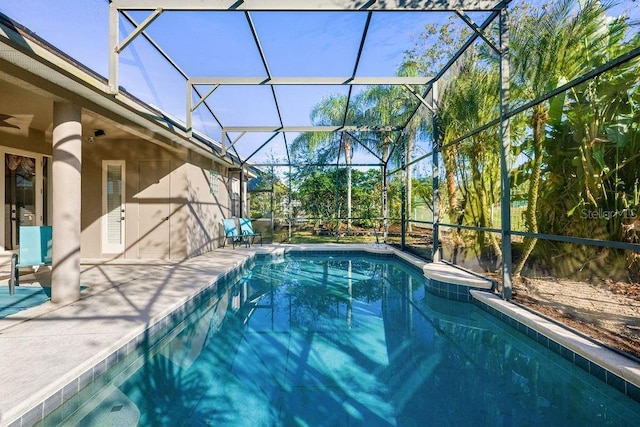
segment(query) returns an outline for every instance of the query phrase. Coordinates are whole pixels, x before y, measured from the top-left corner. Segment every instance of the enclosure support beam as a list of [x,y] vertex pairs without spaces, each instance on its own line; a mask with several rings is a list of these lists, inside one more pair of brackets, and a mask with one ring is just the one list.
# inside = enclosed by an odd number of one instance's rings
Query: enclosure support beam
[[116,49],[117,54],[121,52],[140,34],[163,12],[162,8],[157,8],[138,26],[128,35]]
[[[321,77],[311,76],[271,76],[267,68],[267,76],[236,77],[218,76],[196,77],[189,78],[193,85],[231,85],[264,86],[295,86],[302,85],[325,86],[338,86],[391,85],[395,86],[402,85],[428,85],[434,78],[430,76],[409,77],[395,76],[373,77],[354,76]],[[261,54],[261,58],[265,58],[264,54]],[[262,48],[258,45],[259,52]],[[362,42],[360,46],[365,46]]]
[[275,234],[275,202],[274,198],[275,190],[275,167],[271,167],[271,181],[270,204],[270,220],[271,240],[272,244],[274,242]]
[[288,189],[288,212],[289,210],[288,219],[288,241],[291,242],[292,234],[292,220],[293,216],[292,195],[292,186],[291,181],[292,171],[292,167],[293,166],[289,165]]
[[[406,84],[403,86],[418,99],[422,105],[426,107],[427,109],[433,113],[435,113],[435,106],[432,105],[427,102],[424,98],[424,97],[419,94],[410,86]],[[435,81],[432,84],[432,98],[435,99],[433,93],[433,85],[435,85]]]
[[406,223],[407,219],[406,192],[406,175],[407,177],[406,160],[407,151],[406,142],[407,142],[406,137],[403,132],[401,136],[401,162],[402,174],[401,197],[401,250],[405,251],[406,243]]
[[[196,110],[200,104],[204,103],[209,96],[219,87],[219,84],[214,84],[211,89],[198,100],[195,105],[191,106],[192,105],[188,105],[188,112],[192,112]],[[193,85],[189,82],[187,82],[188,86],[188,91],[190,91],[193,89]]]
[[511,300],[512,290],[512,259],[511,236],[511,215],[510,182],[509,172],[510,168],[510,118],[505,115],[509,110],[510,71],[509,54],[508,14],[506,6],[500,13],[499,25],[501,54],[500,67],[500,165],[501,187],[501,229],[502,251],[502,297],[506,300]]
[[432,236],[433,240],[432,253],[432,261],[437,263],[440,259],[439,252],[439,229],[440,221],[439,210],[440,202],[439,179],[439,153],[441,149],[441,138],[438,123],[439,119],[437,111],[438,83],[434,82],[432,89],[433,104],[432,117],[432,143],[433,145],[432,172],[433,226]]
[[388,221],[389,211],[388,207],[387,174],[387,163],[388,159],[385,159],[385,162],[382,166],[382,199],[383,235],[383,243],[386,244],[388,235]]
[[263,143],[246,158],[242,163],[246,163],[263,148],[279,134],[275,133],[274,133]]
[[118,79],[119,67],[118,50],[117,52],[119,37],[119,15],[118,10],[113,3],[109,3],[109,45],[108,56],[109,66],[109,74],[108,89],[111,94],[117,94],[119,85]]
[[[204,104],[206,100],[220,85],[214,85],[206,94],[202,96],[198,93],[199,96],[201,96],[194,106],[193,101],[193,93],[195,88],[193,84],[187,79],[186,86],[186,128],[187,136],[191,139],[193,130],[192,127],[193,113],[203,102]],[[224,140],[220,142],[224,144]]]
[[474,11],[496,10],[500,4],[497,0],[444,0],[440,1],[424,0],[417,0],[409,1],[403,0],[381,1],[370,0],[366,1],[340,0],[325,1],[317,0],[302,1],[298,0],[220,0],[214,1],[192,0],[110,0],[120,9],[140,10],[153,9],[160,7],[172,11],[176,10],[215,11],[421,11],[452,11],[460,9]]
[[243,132],[232,141],[231,141],[229,145],[227,147],[225,140],[226,138],[223,137],[221,143],[222,141],[222,149],[223,155],[226,155],[227,151],[234,147],[234,145],[246,134],[246,130],[245,132]]
[[338,152],[337,160],[335,166],[335,194],[334,205],[335,209],[334,212],[336,223],[336,227],[335,231],[336,241],[339,241],[340,233],[340,225],[339,202],[339,170],[340,154],[343,149],[344,139],[344,132],[341,136],[340,145]]
[[244,200],[245,202],[245,177],[244,170],[245,172],[244,166],[241,166],[239,170],[239,193],[240,191],[239,200],[239,214],[240,218],[245,216],[244,212],[245,206]]
[[351,138],[351,139],[359,144],[361,148],[363,148],[378,160],[382,162],[383,161],[381,157],[376,153],[368,147],[367,147],[365,143],[364,143],[350,132],[345,132],[347,136]]
[[460,10],[456,10],[456,14],[475,32],[484,40],[486,44],[490,46],[493,51],[500,54],[500,51],[495,45],[491,39],[486,35],[484,30],[479,27],[467,14]]
[[400,131],[405,128],[402,126],[358,126],[354,125],[336,126],[309,126],[305,125],[301,126],[284,126],[279,125],[275,126],[225,126],[223,130],[228,133],[235,132],[279,133],[288,132],[387,132]]

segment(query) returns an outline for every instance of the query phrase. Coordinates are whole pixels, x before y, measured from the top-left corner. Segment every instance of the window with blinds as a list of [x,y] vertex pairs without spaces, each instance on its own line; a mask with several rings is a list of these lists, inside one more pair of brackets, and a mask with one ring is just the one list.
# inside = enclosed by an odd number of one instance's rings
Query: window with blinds
[[103,161],[103,253],[118,253],[124,251],[124,221],[125,217],[124,204],[124,161]]

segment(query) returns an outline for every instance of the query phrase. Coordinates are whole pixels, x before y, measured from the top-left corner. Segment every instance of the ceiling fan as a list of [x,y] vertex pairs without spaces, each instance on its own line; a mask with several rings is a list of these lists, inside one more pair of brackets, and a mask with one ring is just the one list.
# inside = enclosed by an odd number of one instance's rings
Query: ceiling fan
[[0,114],[0,127],[6,127],[11,128],[20,129],[20,127],[10,123],[7,123],[6,120],[16,117],[6,114]]

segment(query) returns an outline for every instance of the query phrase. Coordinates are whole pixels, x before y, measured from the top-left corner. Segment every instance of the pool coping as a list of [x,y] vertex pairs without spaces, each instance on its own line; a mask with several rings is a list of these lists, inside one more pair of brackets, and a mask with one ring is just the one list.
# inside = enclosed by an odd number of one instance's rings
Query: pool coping
[[564,326],[543,317],[514,303],[505,300],[495,294],[483,291],[471,290],[470,292],[476,304],[489,313],[504,321],[530,338],[560,355],[567,360],[631,398],[640,402],[640,363],[597,342],[581,335]]
[[493,281],[491,280],[472,273],[445,262],[433,262],[428,264],[423,268],[425,276],[431,279],[447,283],[481,289],[490,290],[493,288]]
[[[195,304],[200,296],[226,276],[240,269],[259,254],[270,254],[278,257],[294,251],[343,253],[366,252],[374,254],[392,254],[423,271],[430,262],[385,244],[345,244],[299,245],[281,244],[258,247],[216,250],[192,259],[199,259],[189,264],[198,267],[222,253],[232,253],[238,257],[223,261],[224,269],[214,273],[206,271],[200,281],[173,298],[168,306],[156,313],[152,313],[145,323],[122,331],[119,339],[112,340],[96,350],[93,355],[75,366],[61,378],[38,387],[28,398],[1,414],[0,426],[34,425],[59,406],[75,396],[82,388],[90,384],[108,369],[133,352],[153,333],[160,330],[177,316],[183,313]],[[631,397],[640,402],[640,364],[603,346],[582,337],[565,328],[486,291],[470,290],[474,303],[503,320],[520,330],[551,348],[557,343],[562,356]],[[124,292],[131,281],[106,287],[96,292],[90,292],[82,299],[87,301],[95,296],[114,288],[118,292]],[[39,317],[47,315],[35,309],[32,313]],[[145,276],[134,280],[145,279],[151,276]],[[68,306],[55,308],[60,311]],[[562,348],[569,350],[562,353]]]

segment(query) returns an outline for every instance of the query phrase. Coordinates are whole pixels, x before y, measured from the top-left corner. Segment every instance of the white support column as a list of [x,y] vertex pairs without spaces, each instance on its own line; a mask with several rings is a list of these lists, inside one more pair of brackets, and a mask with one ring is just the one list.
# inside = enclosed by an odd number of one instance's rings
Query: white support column
[[81,108],[73,104],[62,102],[54,102],[53,117],[53,161],[52,166],[53,208],[52,277],[51,290],[53,303],[68,303],[80,299],[80,261],[81,209],[81,168],[82,160],[81,153],[82,149],[81,138],[82,133],[81,116]]

